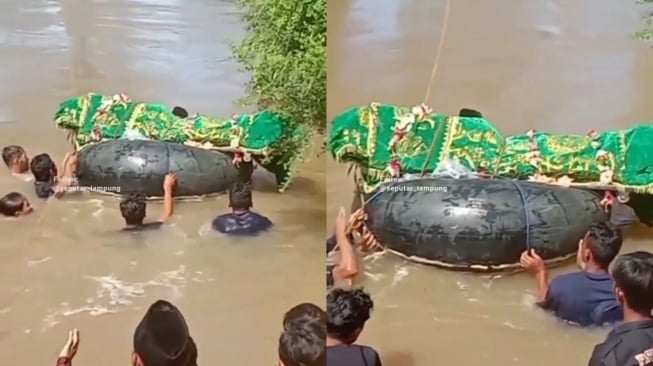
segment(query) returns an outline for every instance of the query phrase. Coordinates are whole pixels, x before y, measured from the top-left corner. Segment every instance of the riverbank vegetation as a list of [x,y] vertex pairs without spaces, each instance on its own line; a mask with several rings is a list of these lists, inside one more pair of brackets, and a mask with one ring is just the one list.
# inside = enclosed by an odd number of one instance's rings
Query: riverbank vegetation
[[251,79],[247,86],[247,96],[240,101],[247,105],[253,105],[261,109],[271,108],[280,110],[289,114],[295,122],[314,132],[323,133],[326,128],[326,0],[237,0],[243,11],[242,18],[246,27],[246,36],[241,42],[233,46],[234,57],[251,75]]
[[[645,21],[645,26],[640,30],[634,33],[634,38],[638,40],[650,41],[653,40],[653,13],[649,13],[649,15]],[[640,0],[639,3],[642,4],[653,4],[653,0]]]

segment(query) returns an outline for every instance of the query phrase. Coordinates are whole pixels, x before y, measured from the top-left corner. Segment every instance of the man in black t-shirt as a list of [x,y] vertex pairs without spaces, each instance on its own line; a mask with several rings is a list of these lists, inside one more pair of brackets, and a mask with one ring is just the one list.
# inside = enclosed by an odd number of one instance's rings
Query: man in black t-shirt
[[121,214],[125,221],[126,225],[122,231],[137,231],[157,229],[161,228],[164,222],[168,220],[172,216],[174,209],[173,189],[176,183],[176,178],[174,174],[168,174],[164,179],[163,187],[164,193],[164,213],[159,221],[144,223],[146,215],[146,202],[144,198],[139,196],[129,196],[119,203]]
[[327,293],[327,366],[381,366],[380,356],[372,347],[354,344],[360,335],[366,322],[370,317],[370,313],[373,308],[373,302],[368,294],[361,289],[348,290],[336,288]]
[[229,206],[232,212],[217,216],[212,222],[212,228],[221,233],[234,236],[255,236],[268,231],[273,227],[272,222],[266,217],[251,210],[253,206],[252,193],[250,187],[246,184],[240,182],[236,182],[229,188]]
[[612,270],[612,275],[615,282],[615,291],[617,298],[622,305],[624,314],[624,322],[613,329],[608,335],[605,341],[595,347],[588,366],[653,366],[653,253],[640,251],[623,255],[618,258]]

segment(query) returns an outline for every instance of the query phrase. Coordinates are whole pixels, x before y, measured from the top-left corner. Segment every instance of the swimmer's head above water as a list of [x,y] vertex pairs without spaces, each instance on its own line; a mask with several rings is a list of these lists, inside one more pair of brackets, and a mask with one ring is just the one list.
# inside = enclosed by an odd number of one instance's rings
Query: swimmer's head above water
[[229,207],[234,211],[247,211],[253,207],[252,197],[252,193],[250,187],[246,184],[239,182],[233,184],[229,190]]
[[16,192],[11,192],[0,198],[0,214],[10,217],[14,217],[23,216],[32,212],[32,207],[26,197],[20,193]]
[[620,230],[608,223],[596,223],[591,225],[584,237],[579,244],[577,255],[577,264],[581,269],[590,271],[595,270],[607,271],[609,266],[618,254],[622,246],[623,237]]
[[25,151],[21,146],[15,145],[11,145],[3,148],[2,151],[2,158],[4,162],[7,167],[12,173],[19,174],[23,174],[29,172],[29,160]]
[[57,176],[58,172],[55,164],[51,157],[47,153],[43,153],[35,156],[30,163],[30,169],[33,175],[36,182],[53,182]]
[[129,195],[121,201],[119,205],[122,217],[123,217],[127,226],[137,226],[142,225],[144,220],[146,216],[146,202],[144,197],[139,195]]

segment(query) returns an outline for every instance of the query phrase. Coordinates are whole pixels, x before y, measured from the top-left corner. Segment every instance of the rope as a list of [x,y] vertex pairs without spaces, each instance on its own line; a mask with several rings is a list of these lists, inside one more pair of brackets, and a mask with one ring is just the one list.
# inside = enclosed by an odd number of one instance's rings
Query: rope
[[445,13],[443,23],[442,31],[439,42],[434,59],[434,62],[429,83],[426,90],[424,101],[423,103],[426,104],[429,99],[432,88],[439,63],[440,58],[444,43],[450,11],[451,6],[451,0],[446,1]]
[[[447,29],[448,21],[450,16],[451,0],[446,0],[445,13],[443,23],[442,31],[440,35],[439,43],[435,52],[434,61],[432,70],[425,94],[423,104],[426,104],[429,99],[435,79],[443,47]],[[443,124],[441,124],[433,139],[419,177],[423,177],[434,152],[436,143],[442,133],[443,128]]]
[[530,233],[531,233],[530,211],[528,207],[528,204],[525,197],[525,194],[522,189],[516,181],[509,179],[507,181],[511,182],[517,189],[520,195],[520,197],[524,206],[525,215],[526,223],[526,248],[529,252],[532,248],[531,237]]

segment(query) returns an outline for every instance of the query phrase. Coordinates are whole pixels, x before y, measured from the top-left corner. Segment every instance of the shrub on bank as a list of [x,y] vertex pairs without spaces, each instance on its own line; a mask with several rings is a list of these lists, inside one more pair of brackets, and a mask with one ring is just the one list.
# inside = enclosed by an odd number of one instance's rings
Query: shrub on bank
[[247,95],[241,102],[263,109],[269,108],[281,110],[289,114],[293,120],[310,130],[323,133],[326,127],[326,0],[237,0],[243,11],[242,18],[246,26],[246,36],[241,42],[233,46],[233,52],[236,59],[251,75],[251,79],[247,85]]

